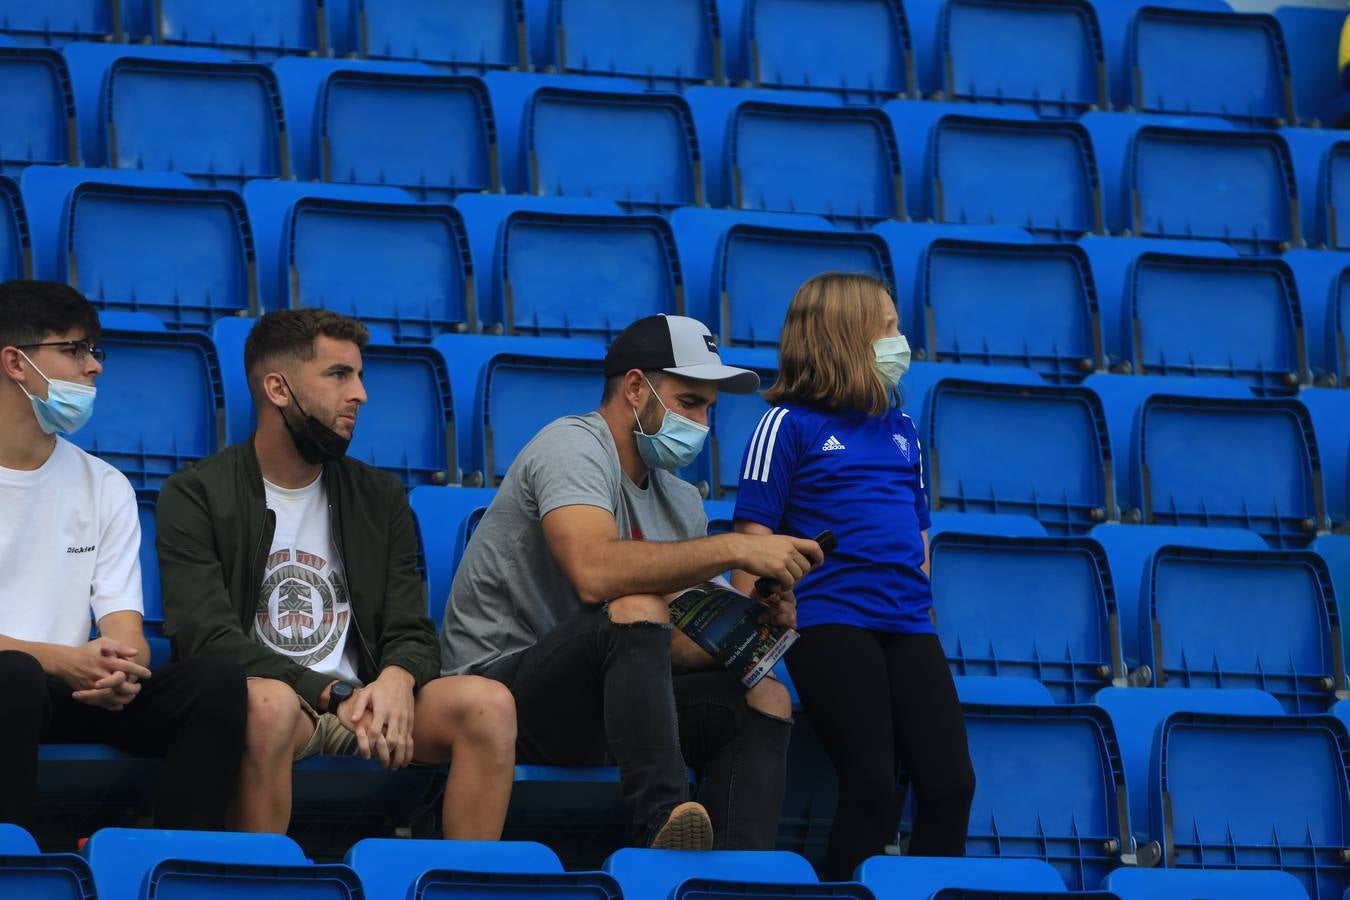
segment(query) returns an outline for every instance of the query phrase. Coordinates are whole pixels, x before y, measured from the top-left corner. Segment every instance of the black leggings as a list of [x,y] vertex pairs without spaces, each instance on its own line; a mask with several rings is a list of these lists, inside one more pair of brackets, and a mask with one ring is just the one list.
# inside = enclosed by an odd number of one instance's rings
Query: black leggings
[[829,840],[825,877],[832,880],[850,880],[858,863],[881,852],[896,835],[902,797],[897,788],[897,767],[904,769],[915,793],[916,815],[908,853],[914,856],[963,856],[975,780],[955,686],[937,635],[895,635],[844,625],[822,625],[802,629],[800,638],[785,658],[803,706],[835,768],[839,782],[838,804]]

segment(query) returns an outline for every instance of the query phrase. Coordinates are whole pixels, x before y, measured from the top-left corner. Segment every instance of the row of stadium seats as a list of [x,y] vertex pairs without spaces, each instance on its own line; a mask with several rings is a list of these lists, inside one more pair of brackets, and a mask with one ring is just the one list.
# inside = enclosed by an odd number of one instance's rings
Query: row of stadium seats
[[[1242,123],[1290,123],[1324,113],[1326,94],[1313,79],[1334,64],[1336,19],[1288,9],[1277,15],[1235,14],[1223,0],[1096,0],[1044,5],[1006,0],[872,0],[842,4],[818,0],[690,0],[637,6],[617,0],[494,0],[466,5],[419,0],[248,0],[226,10],[185,0],[73,0],[39,5],[10,0],[0,5],[0,30],[20,45],[59,46],[72,41],[152,42],[161,46],[217,48],[239,58],[266,60],[291,55],[422,62],[453,72],[533,69],[589,76],[636,78],[650,88],[667,89],[696,84],[733,84],[817,91],[858,103],[938,93],[951,99],[1023,105],[1050,117],[1115,107],[1151,112],[1223,117]],[[1302,62],[1328,43],[1310,37],[1319,25],[1332,37],[1326,67]]]
[[[1043,688],[1024,679],[958,679],[977,781],[965,862],[915,859],[864,863],[857,874],[862,884],[884,897],[929,897],[950,878],[949,886],[1038,890],[1046,893],[1131,887],[1130,866],[1222,872],[1280,868],[1313,898],[1340,898],[1350,884],[1345,858],[1350,805],[1345,758],[1350,749],[1343,707],[1333,715],[1285,715],[1274,698],[1257,690],[1199,691],[1106,689],[1090,704],[1051,706]],[[92,837],[84,859],[63,854],[36,859],[36,845],[11,825],[0,832],[0,882],[40,871],[71,886],[98,887],[98,897],[206,896],[211,887],[265,889],[277,879],[316,879],[352,884],[359,876],[367,897],[446,896],[453,884],[463,893],[491,872],[479,891],[508,892],[512,875],[533,874],[509,892],[520,897],[566,884],[556,857],[542,847],[407,841],[362,841],[346,855],[347,866],[314,869],[296,845],[285,838],[105,829]],[[789,853],[667,854],[622,849],[605,866],[617,883],[602,895],[660,900],[687,878],[777,883],[768,896],[820,896],[809,864]],[[1279,897],[1285,893],[1236,893],[1243,881],[1210,883],[1208,894],[1201,885],[1178,881],[1178,895]],[[1144,879],[1129,896],[1167,897],[1167,878]],[[760,893],[751,888],[717,890],[704,886],[697,896]],[[791,883],[813,885],[811,890],[788,891]],[[352,896],[344,893],[305,893],[298,896]]]
[[1350,189],[1350,146],[1338,132],[1311,129],[1247,130],[1194,117],[1092,112],[1077,121],[1041,120],[1019,107],[891,99],[882,106],[846,106],[826,95],[696,86],[683,94],[645,92],[633,81],[495,71],[483,78],[442,74],[422,64],[286,58],[270,66],[232,61],[218,50],[77,43],[64,50],[0,49],[0,169],[11,176],[34,164],[78,164],[183,173],[206,187],[240,187],[250,180],[277,178],[402,187],[422,201],[443,201],[464,193],[497,192],[610,199],[632,209],[665,211],[687,205],[819,214],[851,228],[893,218],[1019,227],[1050,238],[1095,233],[1224,240],[1245,253],[1350,244],[1336,225]]
[[50,278],[79,287],[104,312],[148,312],[172,330],[207,330],[221,318],[295,306],[324,306],[386,330],[397,343],[426,343],[443,334],[469,331],[609,340],[637,317],[657,313],[688,314],[708,323],[726,347],[774,347],[795,286],[822,270],[868,272],[896,286],[902,324],[920,360],[1023,366],[1056,383],[1076,383],[1095,371],[1235,378],[1263,394],[1293,393],[1303,385],[1350,385],[1346,333],[1350,328],[1350,254],[1299,250],[1277,258],[1239,258],[1225,244],[1090,237],[1076,243],[1032,242],[1024,230],[884,222],[867,232],[837,231],[821,217],[683,208],[668,217],[626,214],[610,201],[464,194],[451,205],[419,204],[399,189],[257,181],[233,193],[195,187],[183,176],[42,166],[24,172],[21,191],[0,178],[0,276]]

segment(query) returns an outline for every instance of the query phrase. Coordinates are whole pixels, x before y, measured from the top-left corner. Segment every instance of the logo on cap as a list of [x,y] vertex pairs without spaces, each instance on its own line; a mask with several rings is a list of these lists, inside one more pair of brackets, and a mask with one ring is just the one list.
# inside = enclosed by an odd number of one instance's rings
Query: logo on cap
[[717,353],[717,345],[714,337],[710,334],[704,334],[703,337],[709,352],[713,353]]

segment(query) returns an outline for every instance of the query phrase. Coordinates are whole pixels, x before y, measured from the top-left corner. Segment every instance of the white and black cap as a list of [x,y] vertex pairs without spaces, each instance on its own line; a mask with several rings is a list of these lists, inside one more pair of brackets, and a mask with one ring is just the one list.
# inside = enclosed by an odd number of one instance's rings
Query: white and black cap
[[740,394],[754,393],[760,386],[759,376],[752,371],[723,364],[717,351],[716,340],[704,324],[693,318],[660,314],[646,317],[635,322],[618,335],[610,346],[604,362],[604,376],[608,378],[636,369],[647,371],[661,371],[700,381],[716,382],[720,390]]

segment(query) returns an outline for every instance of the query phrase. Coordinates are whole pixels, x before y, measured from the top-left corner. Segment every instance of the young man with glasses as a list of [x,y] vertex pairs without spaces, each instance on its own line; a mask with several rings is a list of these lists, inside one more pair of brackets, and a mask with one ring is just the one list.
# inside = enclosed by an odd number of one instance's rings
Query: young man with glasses
[[[7,734],[0,744],[0,821],[32,826],[39,743],[103,742],[137,755],[165,757],[152,809],[157,827],[207,829],[223,827],[242,753],[246,708],[245,675],[236,663],[216,658],[191,659],[149,670],[149,648],[143,634],[139,520],[133,488],[120,472],[57,435],[77,432],[91,417],[105,353],[96,346],[101,328],[95,308],[73,288],[52,282],[12,281],[0,285],[0,574],[0,718]],[[90,640],[91,621],[100,636]]]

